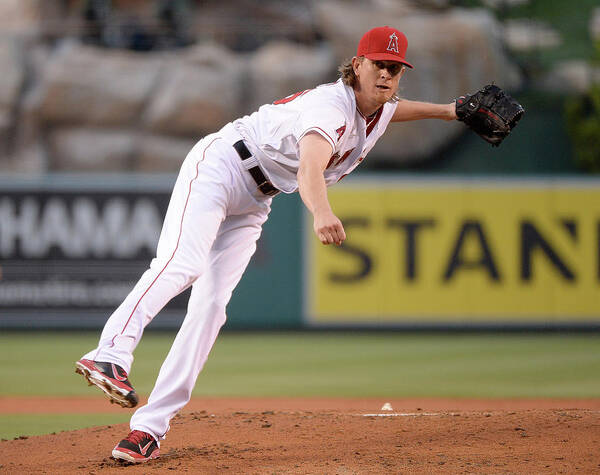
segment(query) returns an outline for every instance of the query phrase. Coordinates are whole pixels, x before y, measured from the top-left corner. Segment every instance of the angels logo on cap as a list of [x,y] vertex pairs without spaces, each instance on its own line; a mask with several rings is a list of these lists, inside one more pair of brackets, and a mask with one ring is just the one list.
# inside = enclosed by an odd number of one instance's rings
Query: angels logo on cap
[[388,26],[374,28],[365,33],[358,44],[357,52],[356,56],[363,56],[371,60],[395,61],[403,64],[410,68],[414,67],[405,59],[408,45],[407,37],[403,33],[396,29]]
[[395,33],[391,33],[393,34],[389,36],[390,40],[389,44],[387,48],[387,51],[391,51],[396,53],[399,54],[398,45],[398,39]]

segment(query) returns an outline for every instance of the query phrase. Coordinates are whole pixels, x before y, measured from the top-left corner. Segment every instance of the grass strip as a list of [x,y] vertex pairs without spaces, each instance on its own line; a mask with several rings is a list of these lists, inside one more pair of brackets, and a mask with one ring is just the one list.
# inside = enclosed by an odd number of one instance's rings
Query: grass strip
[[[585,398],[600,396],[600,335],[527,334],[523,335],[477,334],[338,333],[226,333],[219,338],[204,370],[200,375],[194,392],[195,396],[372,397],[478,397],[482,398],[547,397]],[[0,395],[90,395],[92,391],[74,371],[73,362],[95,345],[97,336],[93,334],[49,333],[10,333],[0,336]],[[147,333],[135,352],[136,359],[130,377],[139,393],[146,395],[150,393],[161,364],[174,338],[173,334]]]
[[10,440],[15,438],[32,436],[79,429],[96,426],[103,426],[127,422],[131,414],[22,414],[0,414],[0,439]]

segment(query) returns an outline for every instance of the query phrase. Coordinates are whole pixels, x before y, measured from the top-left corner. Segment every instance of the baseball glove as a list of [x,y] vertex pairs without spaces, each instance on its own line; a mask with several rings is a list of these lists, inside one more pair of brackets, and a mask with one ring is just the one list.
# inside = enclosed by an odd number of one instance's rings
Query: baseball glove
[[524,113],[524,108],[514,99],[497,86],[493,85],[487,85],[472,95],[459,96],[455,103],[457,119],[465,123],[468,127],[493,146],[498,146],[516,125]]

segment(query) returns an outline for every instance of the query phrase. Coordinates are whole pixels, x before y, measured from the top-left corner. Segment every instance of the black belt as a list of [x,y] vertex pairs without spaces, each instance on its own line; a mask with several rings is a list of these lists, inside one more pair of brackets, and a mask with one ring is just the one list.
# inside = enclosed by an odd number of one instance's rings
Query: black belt
[[[254,167],[247,169],[258,186],[258,188],[264,195],[273,196],[279,193],[279,190],[270,183],[265,176],[259,166],[254,166]],[[240,140],[232,145],[233,147],[243,161],[251,157],[252,155],[242,140]]]

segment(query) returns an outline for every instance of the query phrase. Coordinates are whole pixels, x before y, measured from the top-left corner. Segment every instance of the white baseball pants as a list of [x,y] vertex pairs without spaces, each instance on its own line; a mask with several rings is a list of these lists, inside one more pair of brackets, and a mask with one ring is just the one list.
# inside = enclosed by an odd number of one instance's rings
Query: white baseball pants
[[133,360],[133,352],[140,340],[144,329],[168,302],[191,285],[192,289],[184,321],[161,368],[154,388],[146,405],[139,408],[131,419],[131,429],[148,432],[158,439],[163,439],[169,428],[169,421],[189,400],[196,381],[220,330],[226,319],[225,308],[253,253],[263,225],[269,215],[272,198],[262,194],[231,145],[236,139],[225,138],[218,133],[204,137],[189,153],[182,166],[173,191],[159,240],[156,256],[131,292],[106,322],[98,347],[83,357],[88,359],[118,364],[129,373]]

